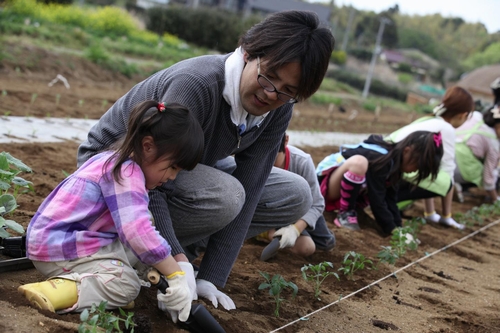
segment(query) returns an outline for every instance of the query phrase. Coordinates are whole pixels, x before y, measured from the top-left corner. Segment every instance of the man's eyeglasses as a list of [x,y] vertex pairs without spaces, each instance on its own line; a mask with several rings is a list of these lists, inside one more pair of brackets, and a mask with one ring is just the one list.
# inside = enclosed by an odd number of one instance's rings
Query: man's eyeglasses
[[260,74],[260,57],[257,57],[258,65],[258,73],[257,80],[263,89],[269,92],[276,92],[277,94],[278,99],[283,102],[292,104],[298,102],[298,100],[294,97],[286,93],[278,91],[272,82],[267,78],[264,75]]

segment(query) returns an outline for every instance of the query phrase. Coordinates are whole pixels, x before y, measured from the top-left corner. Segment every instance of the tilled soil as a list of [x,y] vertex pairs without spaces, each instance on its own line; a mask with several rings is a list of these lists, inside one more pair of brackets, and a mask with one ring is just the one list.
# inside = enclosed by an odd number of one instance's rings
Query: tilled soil
[[[491,333],[500,331],[500,275],[498,268],[500,257],[500,227],[492,217],[483,223],[460,231],[437,225],[424,225],[419,236],[421,243],[417,251],[409,252],[393,266],[385,264],[355,273],[353,281],[339,273],[340,281],[330,275],[322,284],[320,298],[315,300],[312,285],[302,279],[300,268],[309,263],[332,262],[336,272],[347,251],[356,251],[376,262],[381,246],[389,246],[389,239],[379,235],[367,214],[361,221],[362,231],[356,232],[336,228],[332,223],[333,215],[325,212],[329,227],[337,236],[337,246],[329,253],[319,251],[308,258],[297,257],[284,249],[266,263],[258,260],[265,244],[251,239],[244,244],[224,291],[235,301],[237,309],[229,312],[199,299],[228,332],[268,332],[281,328],[280,332],[381,332],[387,330],[398,330],[402,332]],[[27,65],[16,71],[13,65],[4,59],[0,66],[0,89],[8,92],[0,97],[0,113],[8,112],[12,115],[46,117],[48,112],[54,117],[99,118],[105,109],[138,81],[107,72],[81,59],[52,54],[31,47],[23,50],[39,56],[37,65]],[[20,159],[33,169],[33,173],[23,176],[34,183],[35,193],[19,196],[19,207],[12,218],[26,226],[42,201],[66,174],[75,171],[78,142],[69,141],[60,143],[3,144],[1,149]],[[34,309],[16,290],[19,285],[44,280],[34,268],[0,274],[0,332],[74,332],[80,322],[78,314],[58,315]],[[348,116],[358,105],[353,101],[345,103],[347,111],[343,113],[304,103],[296,106],[299,112],[290,125],[291,129],[323,130],[349,132],[386,133],[407,123],[414,116],[395,110],[383,110],[378,120],[371,112],[360,111],[358,117],[349,121]],[[136,322],[142,323],[134,332],[184,332],[183,327],[173,324],[156,306],[156,290],[144,287],[135,303]],[[274,301],[265,290],[257,290],[264,281],[259,272],[282,275],[286,280],[297,284],[300,290],[294,300],[287,291],[282,295],[284,299],[279,318],[273,317]],[[486,200],[480,191],[472,191],[463,204],[454,203],[454,212],[464,212]],[[318,162],[337,147],[303,148]],[[59,73],[66,75],[71,85],[69,91],[60,84],[50,88],[47,84]],[[422,216],[423,204],[418,202],[404,214],[411,216]],[[37,93],[36,102],[31,103],[33,93]],[[58,94],[60,103],[55,103]]]

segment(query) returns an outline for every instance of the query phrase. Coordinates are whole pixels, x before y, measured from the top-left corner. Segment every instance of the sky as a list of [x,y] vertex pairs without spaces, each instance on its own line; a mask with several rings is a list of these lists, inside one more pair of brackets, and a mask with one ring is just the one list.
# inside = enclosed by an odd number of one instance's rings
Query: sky
[[[482,22],[485,26],[490,34],[500,30],[500,0],[335,0],[335,5],[339,7],[351,5],[357,9],[362,10],[369,10],[377,12],[385,10],[398,4],[401,14],[418,15],[425,15],[438,13],[445,17],[461,17],[464,21],[472,23]],[[329,0],[309,0],[309,2],[316,2],[329,3]]]

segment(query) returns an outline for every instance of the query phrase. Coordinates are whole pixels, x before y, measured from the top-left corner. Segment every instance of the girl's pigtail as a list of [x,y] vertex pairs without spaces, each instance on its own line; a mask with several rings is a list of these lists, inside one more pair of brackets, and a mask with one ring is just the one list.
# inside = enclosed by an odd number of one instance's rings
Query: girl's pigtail
[[417,184],[430,176],[431,180],[435,180],[439,172],[441,160],[444,152],[441,132],[433,133],[435,132],[429,132],[424,136],[418,139],[425,140],[421,144],[417,144],[417,146],[421,146],[423,149],[420,158],[418,158],[419,162],[419,171],[417,181],[416,179]]

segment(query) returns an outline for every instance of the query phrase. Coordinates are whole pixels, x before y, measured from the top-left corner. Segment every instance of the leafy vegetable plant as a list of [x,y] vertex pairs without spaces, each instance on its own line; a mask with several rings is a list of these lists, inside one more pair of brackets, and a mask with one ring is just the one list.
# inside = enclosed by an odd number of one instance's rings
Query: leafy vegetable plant
[[333,268],[333,263],[325,261],[316,265],[309,264],[302,267],[301,270],[304,280],[314,283],[314,289],[315,293],[314,294],[315,298],[319,298],[321,292],[320,287],[323,282],[328,276],[332,275],[339,279],[338,274],[334,272],[328,271],[328,267]]
[[368,259],[362,254],[358,253],[354,251],[350,251],[345,254],[342,264],[342,267],[339,268],[339,271],[344,273],[348,279],[353,280],[353,276],[356,271],[364,269],[367,264],[373,266],[373,261]]
[[19,195],[34,190],[31,182],[27,181],[17,175],[23,172],[31,172],[32,170],[20,160],[13,157],[8,152],[2,152],[0,155],[0,238],[7,238],[11,236],[7,229],[10,229],[18,233],[23,234],[25,229],[15,221],[5,219],[6,215],[13,212],[18,206],[16,201]]
[[387,263],[391,265],[395,265],[395,264],[400,257],[397,251],[396,251],[390,246],[382,246],[382,250],[377,254],[377,258],[378,257],[380,262],[385,263]]
[[298,292],[298,288],[296,284],[292,282],[285,280],[281,275],[277,274],[271,278],[269,274],[265,272],[260,272],[260,274],[267,281],[259,285],[258,289],[260,290],[269,288],[269,294],[274,297],[275,302],[275,306],[274,315],[279,318],[279,311],[282,303],[285,299],[281,297],[281,293],[288,288],[292,290],[292,296],[294,299]]
[[106,333],[118,332],[122,333],[120,325],[122,323],[126,330],[132,333],[134,332],[135,323],[133,321],[134,312],[130,312],[126,313],[122,308],[119,308],[120,314],[123,318],[116,316],[113,313],[105,311],[107,302],[103,301],[97,306],[93,303],[90,309],[85,309],[80,315],[80,319],[82,322],[77,329],[79,333],[107,332]]

